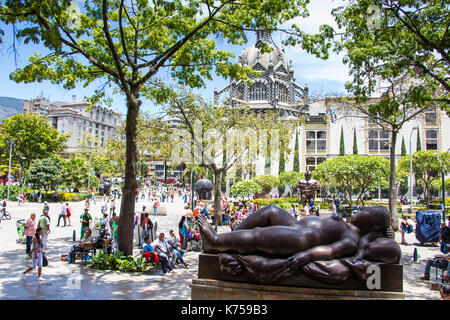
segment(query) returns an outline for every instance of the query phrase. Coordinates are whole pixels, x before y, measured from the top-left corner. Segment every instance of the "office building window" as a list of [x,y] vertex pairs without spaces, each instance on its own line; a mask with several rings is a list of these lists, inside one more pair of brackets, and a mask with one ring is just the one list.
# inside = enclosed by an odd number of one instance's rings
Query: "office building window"
[[326,149],[326,131],[317,131],[310,130],[306,131],[306,147],[307,151],[325,151]]
[[315,170],[316,167],[324,161],[327,159],[324,157],[307,157],[306,160],[306,170],[311,172]]
[[382,130],[369,130],[369,151],[389,151],[389,132]]
[[426,130],[426,150],[438,150],[438,131],[436,130]]

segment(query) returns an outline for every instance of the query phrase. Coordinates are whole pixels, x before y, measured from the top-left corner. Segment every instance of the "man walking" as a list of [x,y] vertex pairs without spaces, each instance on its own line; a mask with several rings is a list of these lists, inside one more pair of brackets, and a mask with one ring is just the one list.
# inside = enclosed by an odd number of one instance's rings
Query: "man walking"
[[81,226],[80,239],[84,234],[84,229],[89,227],[90,223],[91,220],[92,222],[92,218],[90,214],[88,209],[85,209],[83,214],[80,217]]
[[60,213],[58,217],[58,220],[57,227],[59,227],[61,218],[64,220],[64,227],[66,227],[66,217],[67,209],[63,201],[61,201],[60,209]]
[[50,232],[50,219],[49,214],[47,209],[46,211],[44,211],[40,218],[37,226],[42,228],[42,236],[41,234],[43,249],[46,250],[47,250],[47,246],[48,236]]

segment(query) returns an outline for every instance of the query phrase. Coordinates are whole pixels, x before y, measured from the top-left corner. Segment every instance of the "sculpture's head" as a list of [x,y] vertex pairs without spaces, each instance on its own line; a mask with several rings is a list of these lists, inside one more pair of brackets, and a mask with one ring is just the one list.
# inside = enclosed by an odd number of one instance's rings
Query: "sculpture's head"
[[350,223],[355,226],[360,230],[362,234],[366,234],[372,231],[376,231],[385,232],[390,228],[390,216],[389,212],[386,207],[382,206],[373,206],[365,208],[359,212],[352,216]]
[[307,181],[311,180],[311,172],[310,171],[306,171],[305,174],[305,180]]

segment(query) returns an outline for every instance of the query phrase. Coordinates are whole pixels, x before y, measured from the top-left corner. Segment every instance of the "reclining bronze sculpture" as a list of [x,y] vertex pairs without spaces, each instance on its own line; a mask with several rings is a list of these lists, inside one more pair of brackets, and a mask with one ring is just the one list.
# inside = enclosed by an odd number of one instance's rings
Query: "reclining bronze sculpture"
[[262,282],[271,281],[279,281],[298,273],[302,273],[319,282],[331,284],[338,284],[346,281],[351,274],[361,280],[367,278],[366,270],[370,265],[399,263],[401,255],[400,247],[393,238],[393,233],[390,227],[390,215],[386,208],[381,206],[367,207],[352,217],[351,223],[347,223],[337,214],[321,218],[314,216],[308,216],[297,222],[287,211],[271,204],[255,212],[238,225],[234,232],[217,234],[203,215],[199,215],[199,225],[202,238],[204,252],[218,254],[221,271],[234,275],[241,274],[246,270]]

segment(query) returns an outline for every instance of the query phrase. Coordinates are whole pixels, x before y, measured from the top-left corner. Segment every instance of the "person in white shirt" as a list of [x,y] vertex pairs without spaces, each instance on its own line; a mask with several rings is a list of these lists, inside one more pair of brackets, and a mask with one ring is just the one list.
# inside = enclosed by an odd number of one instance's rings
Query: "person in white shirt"
[[308,203],[306,203],[304,209],[306,217],[307,216],[311,215],[310,214],[310,207]]
[[165,239],[165,237],[164,233],[160,233],[159,238],[152,242],[151,246],[153,247],[158,254],[162,269],[164,274],[168,272],[173,271],[174,267],[174,266],[171,265],[169,258],[172,259],[173,255],[170,250],[170,246]]

